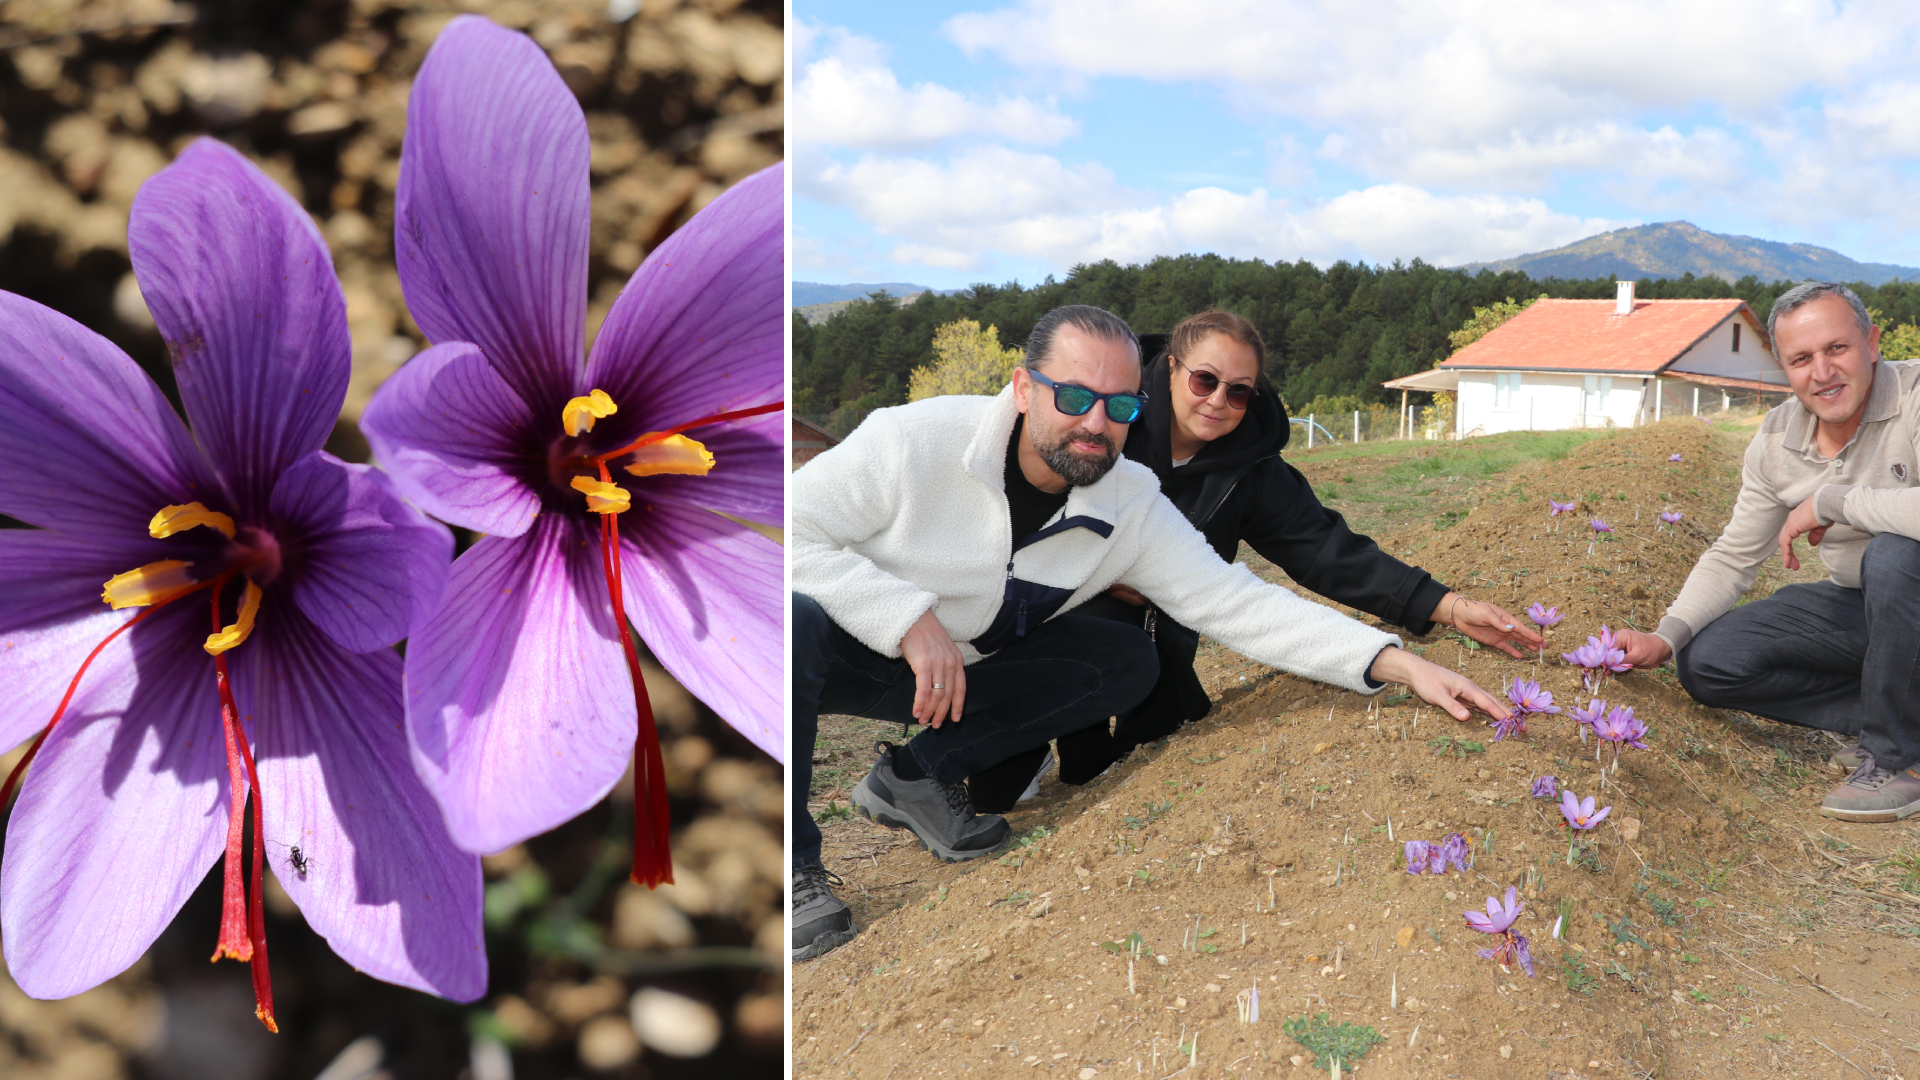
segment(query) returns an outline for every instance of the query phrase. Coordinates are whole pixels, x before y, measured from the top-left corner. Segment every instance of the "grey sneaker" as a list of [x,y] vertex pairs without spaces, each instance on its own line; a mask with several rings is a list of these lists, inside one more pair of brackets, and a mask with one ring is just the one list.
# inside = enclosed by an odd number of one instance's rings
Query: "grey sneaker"
[[1830,760],[1831,766],[1837,771],[1850,774],[1872,760],[1871,754],[1865,751],[1857,741],[1836,749]]
[[1910,768],[1896,772],[1878,768],[1870,758],[1822,801],[1820,812],[1824,815],[1842,820],[1864,822],[1889,822],[1903,819],[1920,811],[1920,771]]
[[791,960],[796,962],[815,958],[853,939],[858,933],[847,906],[834,895],[831,886],[846,884],[841,878],[816,861],[794,867],[790,879],[793,906]]
[[965,783],[943,783],[934,778],[911,781],[902,780],[893,768],[893,754],[907,752],[905,748],[879,743],[880,755],[869,774],[855,786],[850,799],[857,813],[884,826],[911,830],[931,854],[945,862],[964,861],[995,853],[1009,842],[1013,833],[1003,817],[975,815]]

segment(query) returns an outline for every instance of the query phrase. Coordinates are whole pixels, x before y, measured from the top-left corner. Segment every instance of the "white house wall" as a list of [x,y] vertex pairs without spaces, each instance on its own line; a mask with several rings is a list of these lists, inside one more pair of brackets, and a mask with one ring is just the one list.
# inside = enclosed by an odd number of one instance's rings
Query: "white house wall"
[[1611,388],[1597,414],[1583,417],[1584,379],[1579,375],[1521,372],[1521,386],[1512,395],[1511,407],[1496,408],[1495,373],[1484,371],[1463,371],[1460,376],[1457,405],[1461,431],[1491,434],[1530,430],[1562,430],[1583,427],[1604,427],[1610,419],[1618,427],[1633,427],[1641,399],[1641,382],[1638,376],[1612,376]]
[[[1736,314],[1731,316],[1677,358],[1669,369],[1721,377],[1764,382],[1784,387],[1788,384],[1785,374],[1762,344],[1752,325]],[[1734,323],[1741,323],[1741,351],[1736,353],[1731,349]],[[1670,390],[1665,408],[1672,409],[1675,390]],[[1690,404],[1690,390],[1687,395]]]

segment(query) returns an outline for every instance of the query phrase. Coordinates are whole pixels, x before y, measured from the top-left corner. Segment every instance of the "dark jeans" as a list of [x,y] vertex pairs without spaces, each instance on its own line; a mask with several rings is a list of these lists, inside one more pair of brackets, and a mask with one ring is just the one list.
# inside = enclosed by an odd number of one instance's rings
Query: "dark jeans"
[[1769,597],[1733,609],[1701,630],[1678,654],[1676,665],[1682,686],[1699,701],[1713,707],[1738,709],[1776,720],[1856,737],[1878,766],[1896,771],[1920,762],[1920,582],[1920,541],[1883,533],[1868,543],[1861,566],[1861,589],[1847,589],[1830,581],[1785,586]]
[[[1151,689],[1159,672],[1152,643],[1142,630],[1104,620],[1065,615],[1044,622],[1021,639],[966,668],[966,694],[961,722],[921,730],[906,746],[930,776],[954,783],[1003,759],[1131,707]],[[820,859],[821,835],[806,806],[811,784],[811,755],[822,711],[909,724],[917,680],[906,660],[883,657],[837,626],[814,599],[799,593],[793,594],[791,793],[795,866]]]

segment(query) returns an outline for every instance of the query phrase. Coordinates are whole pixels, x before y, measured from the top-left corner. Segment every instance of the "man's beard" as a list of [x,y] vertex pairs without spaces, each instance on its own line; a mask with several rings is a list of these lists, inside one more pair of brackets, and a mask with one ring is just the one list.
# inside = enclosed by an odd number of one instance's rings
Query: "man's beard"
[[[1061,433],[1051,444],[1043,444],[1038,438],[1034,442],[1035,450],[1049,467],[1074,487],[1089,486],[1099,481],[1116,464],[1118,453],[1110,437],[1103,433],[1070,430]],[[1076,440],[1101,445],[1105,453],[1096,457],[1084,456],[1075,452],[1070,444]]]

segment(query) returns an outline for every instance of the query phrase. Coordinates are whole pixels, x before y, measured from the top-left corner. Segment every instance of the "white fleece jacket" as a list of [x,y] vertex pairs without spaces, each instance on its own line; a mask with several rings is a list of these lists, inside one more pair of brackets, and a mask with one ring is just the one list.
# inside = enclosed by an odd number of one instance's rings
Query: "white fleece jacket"
[[[981,657],[967,642],[985,633],[1002,604],[1012,544],[1009,507],[1003,490],[1006,450],[1017,415],[1011,385],[996,397],[949,396],[876,411],[844,441],[793,473],[790,484],[792,588],[815,599],[836,623],[879,654],[898,658],[900,641],[922,614],[931,608],[970,664]],[[1074,488],[1055,521],[1084,515],[1114,526],[1106,538],[1087,528],[1072,528],[1021,549],[1012,561],[1015,577],[1073,591],[1061,614],[1120,582],[1137,589],[1176,619],[1250,658],[1304,677],[1371,694],[1366,673],[1379,652],[1401,640],[1257,578],[1244,565],[1225,563],[1160,491],[1152,471],[1123,457],[1098,484]]]

